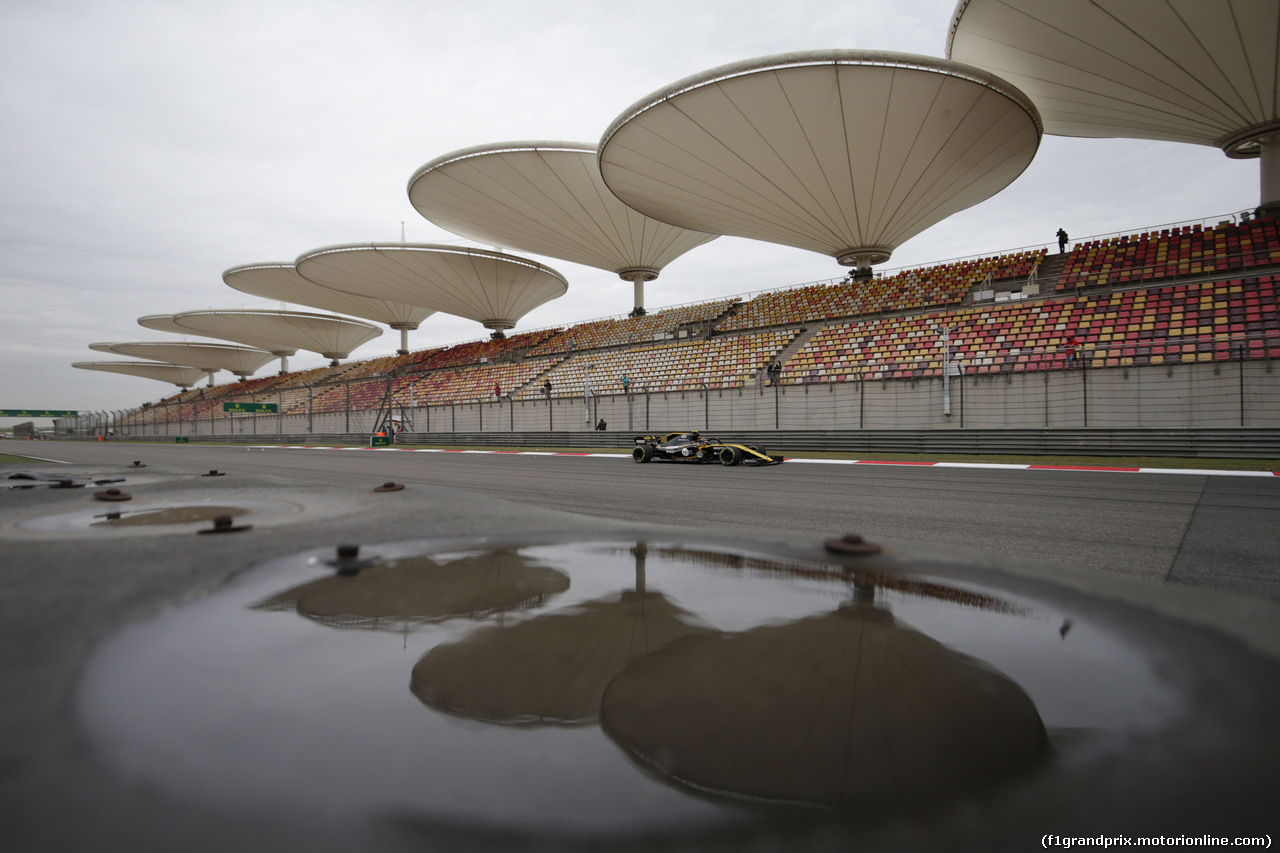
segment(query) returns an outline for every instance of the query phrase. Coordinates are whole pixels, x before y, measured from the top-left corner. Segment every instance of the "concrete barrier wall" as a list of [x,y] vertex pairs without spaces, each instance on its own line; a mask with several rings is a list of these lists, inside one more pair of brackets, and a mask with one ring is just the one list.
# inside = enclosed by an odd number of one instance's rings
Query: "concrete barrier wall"
[[[520,400],[505,398],[400,410],[411,433],[582,432],[603,418],[612,430],[661,431],[692,428],[730,431],[807,430],[918,430],[1250,428],[1280,426],[1280,376],[1270,360],[1162,366],[956,376],[948,383],[939,378],[850,381],[719,390],[653,393],[640,389],[626,395]],[[140,410],[120,432],[145,436],[226,436],[238,440],[257,435],[370,434],[383,414],[374,410],[304,414],[237,414],[190,420],[179,406]],[[81,434],[90,434],[101,425],[82,418]]]
[[[703,434],[768,448],[770,452],[790,455],[809,451],[855,453],[894,453],[1183,457],[1280,459],[1280,428],[1060,429],[965,429],[939,430],[712,430]],[[406,447],[594,448],[628,452],[640,430],[610,429],[606,431],[574,431],[398,433],[393,444]],[[370,445],[368,433],[298,433],[277,435],[187,436],[185,440],[197,443]],[[173,442],[176,437],[127,435],[118,437],[126,441]],[[80,440],[93,441],[92,436],[79,436]]]

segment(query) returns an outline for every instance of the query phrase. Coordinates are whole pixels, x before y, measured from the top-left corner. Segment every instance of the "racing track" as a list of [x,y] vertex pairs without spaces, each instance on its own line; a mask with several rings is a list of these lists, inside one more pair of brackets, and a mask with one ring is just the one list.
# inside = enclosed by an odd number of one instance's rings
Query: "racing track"
[[763,468],[657,463],[638,465],[624,458],[351,450],[253,449],[196,445],[49,442],[15,449],[68,463],[128,463],[135,458],[194,472],[237,469],[311,483],[397,482],[446,486],[563,511],[614,518],[718,528],[756,526],[827,536],[856,531],[872,541],[907,540],[945,547],[1280,599],[1280,478],[1053,470],[963,469],[889,465],[786,464]]

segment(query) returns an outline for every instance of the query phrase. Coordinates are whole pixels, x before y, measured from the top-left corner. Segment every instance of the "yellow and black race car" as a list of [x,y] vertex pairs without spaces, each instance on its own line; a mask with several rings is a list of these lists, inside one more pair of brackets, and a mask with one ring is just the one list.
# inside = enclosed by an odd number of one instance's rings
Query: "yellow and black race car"
[[768,455],[763,447],[724,442],[717,438],[702,437],[698,431],[671,432],[664,435],[645,435],[636,437],[632,455],[635,462],[668,461],[691,463],[716,462],[729,466],[741,464],[766,465],[781,463],[784,457]]

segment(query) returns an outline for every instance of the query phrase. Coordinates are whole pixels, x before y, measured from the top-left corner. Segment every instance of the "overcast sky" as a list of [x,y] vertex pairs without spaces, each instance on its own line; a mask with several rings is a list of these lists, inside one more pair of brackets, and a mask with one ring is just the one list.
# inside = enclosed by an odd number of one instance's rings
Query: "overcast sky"
[[[176,388],[153,380],[73,369],[71,362],[118,359],[88,350],[89,343],[172,338],[136,325],[138,316],[205,308],[280,308],[226,287],[219,276],[227,267],[252,262],[289,262],[305,251],[336,243],[386,241],[406,240],[472,245],[422,219],[407,201],[406,183],[417,167],[442,154],[471,145],[542,138],[597,143],[606,126],[631,103],[685,76],[725,63],[782,52],[832,48],[883,49],[942,57],[954,0],[647,0],[640,2],[365,0],[359,2],[5,0],[0,12],[0,408],[122,409],[170,395]],[[902,244],[886,269],[1049,244],[1060,225],[1075,239],[1189,220],[1212,219],[1258,205],[1258,161],[1233,161],[1209,147],[1125,140],[1086,140],[1045,136],[1033,165],[1005,191]],[[675,261],[645,291],[649,309],[837,277],[843,272],[831,258],[783,246],[723,236]],[[526,315],[515,332],[628,312],[633,288],[614,274],[540,257],[570,280],[567,295]],[[475,322],[436,314],[408,338],[413,349],[479,339],[488,333]],[[394,352],[400,335],[390,330],[352,355],[359,358]],[[321,356],[299,352],[290,368],[323,364]]]

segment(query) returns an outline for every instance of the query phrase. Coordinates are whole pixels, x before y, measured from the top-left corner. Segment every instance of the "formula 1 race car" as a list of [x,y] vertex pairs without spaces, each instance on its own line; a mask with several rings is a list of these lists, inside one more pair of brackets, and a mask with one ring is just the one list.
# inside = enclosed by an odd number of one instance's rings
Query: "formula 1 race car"
[[691,463],[718,462],[726,466],[742,464],[763,465],[777,464],[783,461],[783,456],[769,456],[763,447],[724,442],[717,438],[702,437],[698,431],[671,432],[662,436],[648,435],[636,437],[632,455],[635,462],[644,463],[656,460]]

